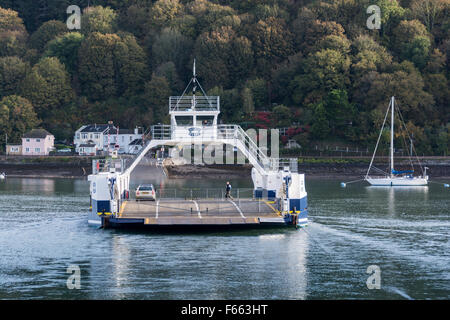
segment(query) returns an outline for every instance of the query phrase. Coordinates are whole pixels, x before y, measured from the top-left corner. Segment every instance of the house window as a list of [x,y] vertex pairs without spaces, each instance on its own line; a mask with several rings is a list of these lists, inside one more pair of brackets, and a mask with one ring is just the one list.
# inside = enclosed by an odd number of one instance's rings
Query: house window
[[36,142],[40,142],[40,139],[36,139]]
[[123,135],[122,138],[122,142],[124,142],[125,137]]
[[80,134],[78,132],[76,135],[76,139],[80,140],[78,139],[80,139]]
[[26,142],[30,142],[30,139],[26,139]]
[[87,139],[88,135],[86,134],[82,134],[82,139]]
[[134,137],[130,136],[130,143],[133,139],[132,138]]
[[40,153],[40,148],[35,148],[35,152],[38,153]]
[[99,134],[95,134],[95,139],[99,139]]
[[92,134],[90,134],[90,139],[92,139]]
[[10,152],[18,152],[19,150],[19,148],[17,147],[11,147],[10,150]]
[[31,151],[30,150],[29,148],[26,148],[26,151],[27,153]]

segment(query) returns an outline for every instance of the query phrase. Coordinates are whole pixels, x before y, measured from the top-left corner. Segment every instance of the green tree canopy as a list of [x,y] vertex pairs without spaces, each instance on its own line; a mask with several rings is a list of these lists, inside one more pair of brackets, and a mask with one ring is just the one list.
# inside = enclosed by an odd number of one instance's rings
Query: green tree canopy
[[70,77],[63,64],[61,64],[57,58],[52,57],[44,58],[32,68],[31,72],[27,74],[22,86],[22,96],[31,101],[40,119],[47,123],[52,119],[52,114],[56,109],[60,109],[70,101],[74,96],[74,94],[70,84]]
[[109,7],[93,6],[84,9],[82,16],[81,25],[81,32],[86,35],[93,32],[97,32],[105,34],[114,33],[117,29],[117,14],[114,10]]
[[23,60],[16,56],[9,57],[0,57],[0,99],[2,97],[19,93],[21,83],[25,77],[29,67]]
[[34,128],[40,123],[29,100],[16,95],[4,96],[0,103],[0,136],[4,136],[8,133],[8,141],[15,143],[20,143],[22,135],[27,131]]
[[147,112],[151,112],[153,115],[153,120],[157,123],[162,123],[166,120],[168,113],[168,104],[167,102],[170,95],[170,90],[169,85],[166,78],[154,75],[153,75],[151,80],[145,84],[144,97],[147,103],[148,108]]
[[66,68],[71,74],[75,74],[77,70],[78,64],[78,50],[84,38],[82,34],[78,32],[69,32],[55,38],[48,43],[43,57],[54,57],[58,58],[60,62],[64,64]]
[[18,12],[8,9],[4,9],[0,7],[0,56],[15,56],[13,55],[21,56],[23,55],[26,47],[26,42],[28,35],[22,20],[18,15]]
[[54,20],[50,20],[41,25],[38,30],[33,33],[30,38],[30,46],[35,49],[42,53],[47,43],[57,37],[69,31],[65,23],[58,21]]

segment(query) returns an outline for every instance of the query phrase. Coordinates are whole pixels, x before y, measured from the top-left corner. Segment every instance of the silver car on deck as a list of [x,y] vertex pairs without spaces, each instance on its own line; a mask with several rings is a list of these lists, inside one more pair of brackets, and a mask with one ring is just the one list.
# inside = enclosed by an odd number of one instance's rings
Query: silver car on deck
[[151,184],[142,184],[141,186],[140,184],[136,190],[136,200],[151,200],[155,201],[156,199],[156,192],[154,186]]

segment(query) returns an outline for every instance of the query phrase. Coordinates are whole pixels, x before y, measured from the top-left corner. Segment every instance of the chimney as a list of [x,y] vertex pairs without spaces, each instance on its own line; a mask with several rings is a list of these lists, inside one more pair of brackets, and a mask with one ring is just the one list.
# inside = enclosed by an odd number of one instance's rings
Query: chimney
[[134,134],[137,135],[138,135],[138,131],[139,131],[137,126],[134,130]]

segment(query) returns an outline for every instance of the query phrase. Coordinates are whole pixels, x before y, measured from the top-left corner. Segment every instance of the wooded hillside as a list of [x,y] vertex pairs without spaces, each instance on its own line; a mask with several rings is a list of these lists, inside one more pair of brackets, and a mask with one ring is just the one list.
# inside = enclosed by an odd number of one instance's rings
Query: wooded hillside
[[[395,95],[409,130],[413,135],[418,153],[442,155],[448,154],[450,133],[449,106],[450,0],[230,0],[105,0],[89,1],[63,0],[0,0],[0,143],[4,142],[5,133],[9,134],[9,141],[17,141],[23,132],[34,127],[42,127],[55,134],[57,139],[71,139],[75,130],[85,123],[106,123],[109,119],[121,127],[148,126],[160,122],[167,122],[168,96],[180,94],[190,77],[193,58],[197,58],[197,72],[203,86],[209,94],[221,96],[222,121],[226,123],[241,123],[259,128],[276,127],[292,127],[284,141],[294,138],[304,147],[327,142],[373,148],[391,96]],[[83,10],[80,30],[67,30],[67,6],[76,4]],[[370,15],[365,12],[371,4],[381,8],[381,30],[368,30],[366,23]]]

